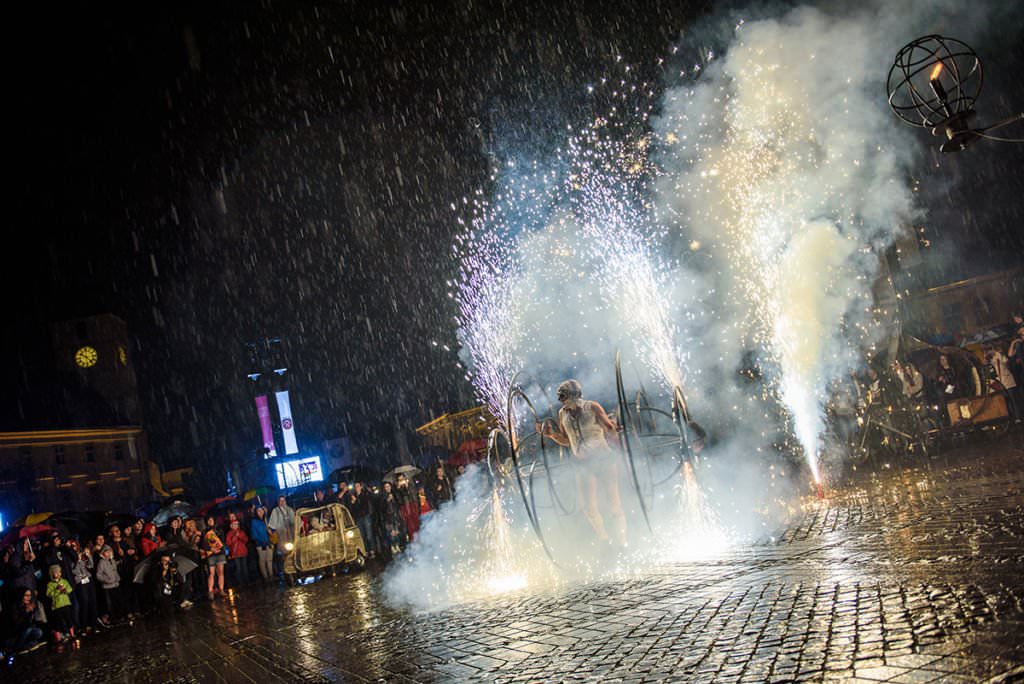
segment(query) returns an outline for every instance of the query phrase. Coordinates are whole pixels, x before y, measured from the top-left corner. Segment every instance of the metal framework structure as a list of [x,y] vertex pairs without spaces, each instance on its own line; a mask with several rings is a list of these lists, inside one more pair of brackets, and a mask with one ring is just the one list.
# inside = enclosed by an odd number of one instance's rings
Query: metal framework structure
[[[647,527],[651,531],[650,510],[656,489],[673,483],[685,468],[692,474],[698,460],[692,448],[693,426],[683,391],[680,387],[673,387],[671,405],[668,410],[650,405],[645,391],[641,388],[630,402],[622,376],[621,357],[617,352],[615,363],[617,405],[615,413],[620,427],[618,446],[627,463],[631,483]],[[492,482],[497,487],[506,480],[514,481],[532,529],[550,560],[557,563],[543,533],[536,493],[539,487],[546,487],[552,505],[548,509],[562,516],[572,515],[577,507],[559,492],[552,475],[558,468],[575,468],[573,458],[561,447],[556,454],[535,430],[521,436],[517,429],[524,417],[540,425],[555,419],[541,416],[534,403],[521,387],[518,373],[510,382],[506,404],[507,411],[500,426],[493,429],[488,438],[487,464]],[[655,480],[650,460],[666,451],[671,454],[673,465],[668,475]]]
[[944,134],[947,139],[940,149],[944,152],[960,151],[979,138],[1020,143],[1021,139],[999,138],[989,135],[991,131],[1024,119],[1024,113],[1018,113],[989,126],[973,127],[970,122],[975,116],[975,106],[984,81],[982,61],[971,47],[956,39],[934,34],[915,39],[899,50],[887,78],[888,102],[894,113],[909,124],[930,129],[935,135]]

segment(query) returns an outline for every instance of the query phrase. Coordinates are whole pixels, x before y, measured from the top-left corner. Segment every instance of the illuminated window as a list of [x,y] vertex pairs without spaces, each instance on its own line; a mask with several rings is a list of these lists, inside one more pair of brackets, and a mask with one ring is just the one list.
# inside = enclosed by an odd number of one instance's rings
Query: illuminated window
[[319,455],[302,459],[297,459],[276,463],[275,467],[279,488],[284,489],[298,486],[310,482],[318,482],[324,479]]

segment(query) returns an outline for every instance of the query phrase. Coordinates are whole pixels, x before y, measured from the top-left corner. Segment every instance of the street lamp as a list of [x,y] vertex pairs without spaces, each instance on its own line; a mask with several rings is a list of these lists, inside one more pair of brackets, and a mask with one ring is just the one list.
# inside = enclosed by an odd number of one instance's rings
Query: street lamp
[[990,131],[1024,119],[1024,113],[1018,113],[994,124],[983,127],[972,127],[970,122],[975,116],[975,105],[983,84],[982,61],[971,47],[959,40],[938,35],[929,35],[914,40],[900,49],[889,72],[887,80],[888,102],[894,113],[909,124],[931,129],[934,135],[944,134],[947,139],[939,148],[944,152],[960,151],[979,138],[1022,143],[1021,139],[1000,138],[989,135]]

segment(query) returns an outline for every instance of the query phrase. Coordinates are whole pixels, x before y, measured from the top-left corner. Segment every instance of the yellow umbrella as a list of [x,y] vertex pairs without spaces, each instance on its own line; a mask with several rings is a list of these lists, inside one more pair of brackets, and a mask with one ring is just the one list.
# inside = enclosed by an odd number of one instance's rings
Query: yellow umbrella
[[35,513],[28,515],[25,519],[25,526],[35,525],[44,522],[55,514],[52,512],[44,512],[42,513]]
[[271,493],[274,490],[268,486],[261,486],[247,491],[243,497],[244,502],[256,498],[261,497],[262,495]]

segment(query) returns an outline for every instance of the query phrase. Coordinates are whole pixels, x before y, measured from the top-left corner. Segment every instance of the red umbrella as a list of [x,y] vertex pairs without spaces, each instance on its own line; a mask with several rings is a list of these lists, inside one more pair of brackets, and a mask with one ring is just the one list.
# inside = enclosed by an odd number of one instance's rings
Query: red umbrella
[[465,465],[480,460],[486,455],[487,443],[487,439],[474,439],[463,442],[455,453],[447,461],[449,466]]
[[235,496],[227,496],[218,498],[202,506],[195,514],[199,517],[204,517],[209,513],[215,509],[222,509],[233,503],[244,505],[244,502],[238,501]]
[[59,531],[54,527],[46,524],[35,524],[11,528],[0,542],[0,547],[4,547],[26,538],[31,538],[48,535]]
[[40,523],[41,524],[27,525],[21,528],[18,533],[18,538],[21,539],[32,537],[36,537],[59,532],[55,527]]

